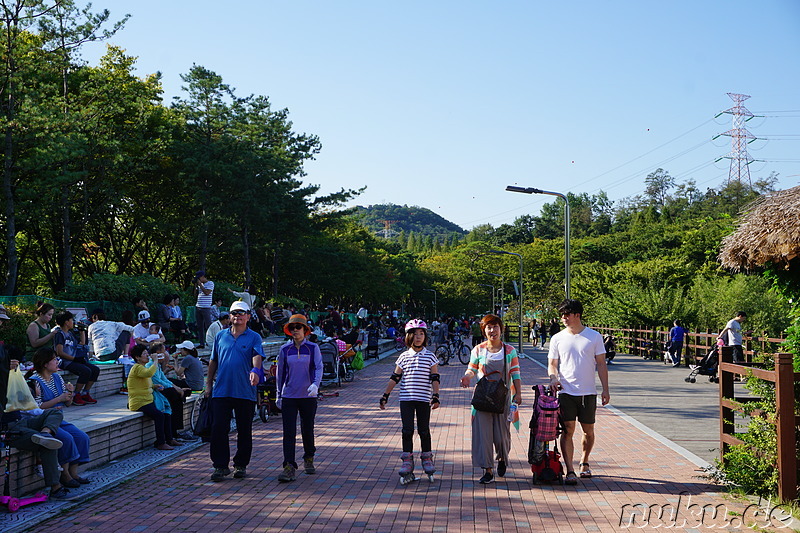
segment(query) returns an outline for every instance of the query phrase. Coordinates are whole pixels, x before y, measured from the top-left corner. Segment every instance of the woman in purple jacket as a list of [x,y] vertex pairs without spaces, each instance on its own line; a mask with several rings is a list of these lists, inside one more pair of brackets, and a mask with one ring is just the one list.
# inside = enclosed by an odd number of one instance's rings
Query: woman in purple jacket
[[307,340],[311,330],[304,315],[295,313],[284,326],[284,332],[293,338],[281,347],[277,361],[277,405],[282,410],[283,430],[283,471],[277,479],[281,482],[290,482],[296,479],[297,464],[295,460],[297,418],[299,413],[304,453],[304,469],[306,474],[315,474],[315,469],[313,461],[316,449],[314,443],[314,422],[317,406],[317,398],[323,370],[321,351],[317,345]]

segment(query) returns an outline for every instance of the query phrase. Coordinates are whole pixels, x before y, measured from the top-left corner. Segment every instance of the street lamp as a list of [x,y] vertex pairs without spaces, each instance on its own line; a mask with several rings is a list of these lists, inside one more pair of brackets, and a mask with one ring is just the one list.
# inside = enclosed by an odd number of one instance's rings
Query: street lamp
[[492,311],[494,311],[495,307],[495,287],[494,285],[486,284],[477,284],[480,286],[488,287],[492,289]]
[[[486,271],[481,271],[480,273],[500,278],[500,284],[497,290],[497,298],[500,302],[500,310],[497,314],[502,315],[503,297],[504,277],[499,274]],[[493,298],[493,302],[492,313],[494,314],[497,310],[496,302]]]
[[565,295],[568,300],[570,297],[570,211],[567,196],[561,193],[541,190],[541,189],[530,187],[507,186],[506,191],[530,194],[541,194],[557,196],[564,200],[565,204],[564,211],[565,254]]
[[524,316],[523,307],[523,263],[522,256],[518,253],[511,252],[500,250],[491,250],[487,252],[487,254],[502,255],[508,255],[517,256],[519,263],[519,332],[518,341],[519,349],[518,351],[521,356],[523,352],[522,343],[523,345],[523,320]]
[[435,289],[422,289],[425,291],[430,291],[434,293],[434,319],[438,321],[437,301],[437,293]]

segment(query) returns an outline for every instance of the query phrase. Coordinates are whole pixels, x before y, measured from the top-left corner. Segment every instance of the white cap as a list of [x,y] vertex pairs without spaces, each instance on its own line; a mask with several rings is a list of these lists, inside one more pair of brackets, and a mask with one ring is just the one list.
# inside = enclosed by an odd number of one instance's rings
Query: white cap
[[186,340],[176,346],[177,349],[181,349],[181,348],[189,350],[191,350],[195,348],[195,344],[190,341]]
[[238,310],[244,311],[246,312],[250,312],[250,308],[248,304],[246,302],[242,301],[235,301],[237,302],[233,302],[230,308],[230,312],[232,312]]
[[147,310],[143,310],[138,313],[138,320],[139,322],[149,320],[150,318],[150,314]]

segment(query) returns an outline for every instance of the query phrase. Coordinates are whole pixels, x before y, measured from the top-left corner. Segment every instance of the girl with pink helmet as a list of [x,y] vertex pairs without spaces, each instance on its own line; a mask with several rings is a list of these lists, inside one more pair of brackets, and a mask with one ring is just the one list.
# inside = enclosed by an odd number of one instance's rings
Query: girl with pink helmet
[[400,383],[400,409],[402,424],[402,464],[399,473],[403,485],[419,479],[414,475],[413,445],[414,421],[416,417],[417,429],[421,442],[421,460],[423,469],[429,480],[433,482],[433,475],[436,471],[433,460],[432,442],[429,424],[431,411],[439,407],[439,386],[438,361],[436,357],[427,347],[429,339],[425,322],[418,319],[411,319],[406,325],[405,343],[408,348],[398,357],[395,369],[379,402],[380,409],[385,409],[390,394],[396,385]]

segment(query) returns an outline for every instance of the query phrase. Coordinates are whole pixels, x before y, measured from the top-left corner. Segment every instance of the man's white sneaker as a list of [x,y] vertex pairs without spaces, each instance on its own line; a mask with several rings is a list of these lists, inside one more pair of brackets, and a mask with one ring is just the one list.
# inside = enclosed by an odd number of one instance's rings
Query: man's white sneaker
[[45,448],[54,450],[62,447],[63,443],[58,439],[50,435],[43,433],[36,433],[31,437],[31,441],[35,444],[39,445]]

